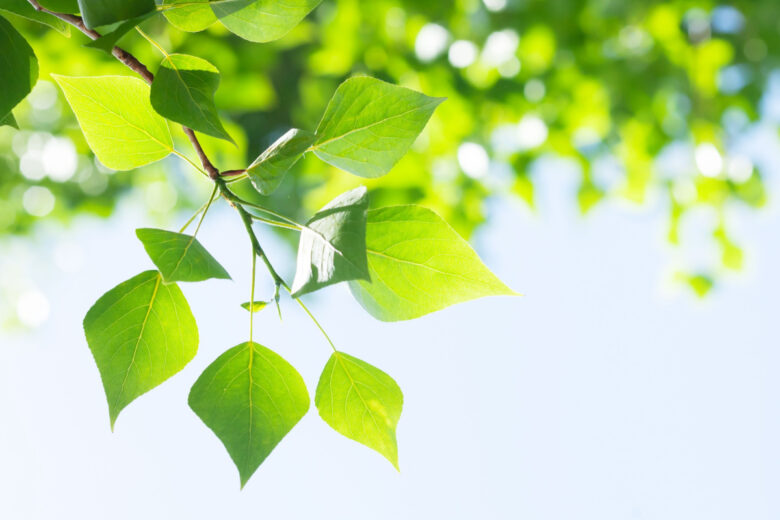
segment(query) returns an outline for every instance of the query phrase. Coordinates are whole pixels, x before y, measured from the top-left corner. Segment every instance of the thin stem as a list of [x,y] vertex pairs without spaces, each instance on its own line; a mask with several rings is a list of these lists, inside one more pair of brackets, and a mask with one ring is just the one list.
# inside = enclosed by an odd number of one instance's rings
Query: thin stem
[[249,340],[251,344],[253,341],[253,329],[254,309],[255,293],[256,271],[256,265],[257,255],[256,255],[253,246],[252,253],[252,264],[251,285],[249,305],[250,321]]
[[167,58],[170,57],[166,50],[139,27],[137,25],[135,28],[138,33],[151,44],[161,53]]
[[212,203],[214,199],[217,192],[218,187],[215,185],[210,197],[203,211],[195,231],[192,237],[196,237]]
[[204,171],[203,168],[196,163],[191,159],[182,153],[174,149],[172,153],[180,158],[186,162],[200,173],[209,178],[209,174]]
[[240,204],[263,212],[267,214],[282,220],[288,223],[296,229],[300,230],[306,227],[305,226],[288,217],[263,206],[244,200],[234,194],[233,195],[236,202]]
[[338,352],[333,341],[331,339],[325,330],[313,314],[303,302],[298,298],[294,298],[314,323],[327,340],[334,352]]
[[269,219],[255,215],[252,215],[253,220],[275,227],[279,227],[279,228],[297,231],[299,231],[302,229],[300,227],[270,219]]

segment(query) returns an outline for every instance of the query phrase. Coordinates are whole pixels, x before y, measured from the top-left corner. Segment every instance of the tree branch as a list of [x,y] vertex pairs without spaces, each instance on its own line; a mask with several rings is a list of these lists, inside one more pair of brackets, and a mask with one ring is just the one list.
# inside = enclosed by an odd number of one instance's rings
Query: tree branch
[[[101,34],[94,30],[87,28],[82,18],[78,16],[74,15],[56,12],[44,7],[36,0],[28,0],[32,7],[38,11],[46,13],[59,19],[78,29],[92,40],[96,40],[101,37]],[[122,63],[135,72],[148,84],[152,84],[154,76],[143,63],[130,53],[118,46],[114,46],[111,53],[115,57]],[[181,126],[196,151],[204,169],[212,180],[220,176],[220,172],[213,164],[208,157],[194,132],[186,126]]]
[[[277,297],[279,286],[285,287],[289,291],[289,287],[281,276],[275,270],[260,244],[252,227],[252,217],[243,206],[241,201],[227,186],[220,172],[209,159],[193,130],[182,125],[184,131],[196,151],[204,169],[219,188],[220,193],[239,213],[249,236],[255,254],[261,258],[272,277],[277,288]],[[45,8],[36,0],[27,1],[38,11],[54,16],[76,28],[93,40],[100,38],[101,34],[94,30],[87,28],[82,18],[75,15],[60,13]],[[116,45],[112,50],[112,55],[129,68],[141,76],[146,83],[151,85],[155,76],[149,71],[147,67],[130,53]],[[233,176],[241,174],[246,170],[233,170],[224,173],[225,176]]]

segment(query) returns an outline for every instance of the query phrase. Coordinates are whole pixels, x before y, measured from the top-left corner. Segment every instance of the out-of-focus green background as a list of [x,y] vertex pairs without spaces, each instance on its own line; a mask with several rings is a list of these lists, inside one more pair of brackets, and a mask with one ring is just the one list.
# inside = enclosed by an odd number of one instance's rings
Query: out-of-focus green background
[[[242,169],[289,127],[314,129],[328,99],[342,79],[354,74],[368,74],[448,99],[407,157],[385,178],[368,181],[338,171],[313,158],[302,161],[268,203],[300,219],[337,194],[360,183],[368,183],[374,205],[413,202],[435,207],[465,236],[485,222],[488,197],[511,195],[534,207],[534,174],[541,158],[560,157],[581,176],[577,192],[562,194],[585,215],[606,200],[620,200],[639,208],[662,201],[668,209],[668,242],[679,243],[679,226],[693,207],[708,206],[718,215],[709,237],[719,245],[719,253],[706,268],[680,269],[681,280],[703,295],[722,272],[741,269],[744,254],[729,226],[727,209],[735,204],[759,209],[767,199],[761,169],[749,156],[732,152],[734,142],[766,112],[766,90],[780,59],[780,2],[773,0],[719,2],[703,1],[539,0],[459,0],[451,2],[327,0],[283,40],[263,45],[243,41],[217,25],[197,35],[179,31],[158,15],[143,26],[170,51],[198,55],[217,65],[223,77],[216,101],[238,146],[204,137],[220,169]],[[70,37],[28,21],[9,16],[30,41],[41,63],[41,78],[32,96],[14,111],[22,131],[0,127],[0,235],[30,233],[41,219],[68,220],[83,212],[110,215],[118,199],[132,189],[140,190],[150,210],[164,223],[174,209],[199,206],[207,195],[205,185],[176,157],[133,172],[111,172],[94,161],[69,108],[48,76],[53,72],[69,75],[131,74],[102,52],[82,47],[87,38],[75,32]],[[120,42],[155,71],[161,58],[155,49],[133,31]],[[179,149],[192,153],[181,134]]]

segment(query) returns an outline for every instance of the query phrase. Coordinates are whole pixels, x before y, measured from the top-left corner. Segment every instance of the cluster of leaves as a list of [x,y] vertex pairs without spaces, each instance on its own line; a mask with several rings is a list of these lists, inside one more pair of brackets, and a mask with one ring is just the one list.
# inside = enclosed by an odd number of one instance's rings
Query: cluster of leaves
[[[433,207],[461,232],[468,234],[485,219],[487,196],[511,192],[534,207],[537,163],[552,155],[570,158],[582,172],[573,199],[583,213],[594,211],[602,200],[619,198],[637,204],[660,202],[668,212],[670,243],[681,243],[680,227],[693,208],[712,208],[719,218],[711,236],[723,253],[708,267],[683,266],[703,271],[691,277],[691,284],[742,266],[742,253],[730,231],[726,208],[737,204],[759,209],[767,199],[760,164],[745,178],[702,175],[690,159],[686,172],[672,175],[658,159],[671,147],[712,142],[726,160],[746,125],[760,118],[760,104],[768,76],[780,61],[779,4],[773,0],[738,0],[725,7],[709,0],[650,2],[507,0],[497,12],[478,0],[430,3],[407,0],[378,0],[369,4],[348,0],[332,0],[315,11],[317,23],[305,20],[280,42],[258,48],[225,34],[230,29],[204,6],[194,6],[203,18],[201,24],[183,29],[210,27],[206,33],[187,33],[165,29],[160,31],[182,52],[193,53],[232,71],[217,94],[219,105],[239,126],[227,126],[239,147],[219,149],[226,161],[241,165],[290,127],[314,124],[329,96],[343,78],[361,72],[447,96],[450,101],[439,111],[434,130],[407,155],[393,180],[367,182],[375,203],[418,203]],[[281,187],[286,195],[266,202],[287,213],[318,207],[354,184],[332,171],[324,178],[320,163],[305,159],[296,165],[297,174]],[[56,194],[60,208],[92,209],[99,199],[108,207],[123,189],[144,176],[104,176],[109,184],[100,199],[84,196],[78,183],[42,183]],[[48,53],[49,61],[78,71],[82,62],[109,72],[111,65],[97,54],[80,51],[78,36],[70,42],[40,36],[35,47]],[[544,123],[545,141],[529,148],[507,149],[497,137],[530,114]],[[491,159],[490,175],[475,178],[463,171],[457,161],[458,145],[466,140],[484,147]],[[0,193],[21,193],[30,182],[18,174],[18,158],[7,153],[6,176],[0,182]],[[472,43],[478,54],[470,65],[452,64],[446,48],[455,41]],[[25,230],[34,220],[19,206],[12,217],[0,218],[0,230]],[[416,48],[431,31],[445,39],[437,54],[419,54]],[[492,44],[516,37],[514,50],[499,63],[491,56]],[[142,38],[122,40],[136,53],[146,53]],[[159,27],[161,16],[143,22],[152,30]],[[67,120],[43,129],[58,134]],[[736,75],[740,80],[736,86],[722,80]]]
[[[290,129],[245,169],[221,171],[213,166],[197,139],[204,134],[232,142],[218,115],[214,95],[220,81],[219,69],[200,57],[171,53],[138,29],[164,56],[154,76],[133,56],[114,46],[118,33],[126,32],[157,10],[151,0],[80,0],[76,2],[52,1],[31,4],[57,19],[67,21],[95,39],[92,45],[111,53],[142,76],[53,76],[68,101],[91,150],[105,166],[118,170],[134,170],[175,154],[212,180],[215,188],[207,202],[179,232],[147,228],[137,230],[137,235],[155,267],[115,286],[96,302],[84,319],[85,334],[104,384],[112,429],[120,412],[131,402],[177,373],[197,354],[198,326],[179,284],[231,277],[196,237],[211,205],[220,196],[238,211],[249,237],[252,261],[252,298],[241,306],[249,311],[249,340],[228,350],[214,361],[195,382],[189,396],[189,406],[220,439],[238,468],[242,487],[272,450],[308,411],[310,400],[306,385],[294,367],[270,349],[253,341],[252,323],[255,312],[279,300],[282,287],[324,331],[299,298],[339,282],[348,282],[357,301],[372,315],[382,321],[410,320],[477,297],[515,294],[485,267],[468,243],[432,210],[416,205],[397,205],[370,209],[367,188],[360,186],[337,196],[302,224],[265,206],[241,198],[230,186],[244,178],[263,196],[272,196],[294,164],[308,154],[361,178],[385,176],[407,152],[443,100],[365,76],[351,77],[338,87],[315,130]],[[333,351],[316,387],[315,403],[323,420],[343,435],[376,450],[398,468],[396,429],[402,410],[403,393],[391,377],[375,367],[338,350],[325,333]],[[264,41],[282,37],[316,5],[319,1],[224,0],[201,5],[189,2],[165,2],[163,11],[172,23],[192,29],[219,19],[228,29],[249,40]],[[6,114],[30,92],[38,74],[36,56],[21,34],[0,17],[0,28],[10,44],[2,46],[7,74],[3,76],[1,113]],[[273,267],[252,227],[255,221],[300,232],[295,278],[289,286]],[[272,301],[254,300],[256,262],[260,257],[277,287]],[[175,148],[169,123],[180,123],[199,154],[201,166]],[[193,235],[184,233],[197,216],[201,216]],[[93,29],[116,24],[100,33]]]

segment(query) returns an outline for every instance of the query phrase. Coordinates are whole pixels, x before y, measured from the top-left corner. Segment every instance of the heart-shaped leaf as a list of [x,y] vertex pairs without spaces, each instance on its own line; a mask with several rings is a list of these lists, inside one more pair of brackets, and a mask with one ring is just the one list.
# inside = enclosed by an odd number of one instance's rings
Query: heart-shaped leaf
[[79,122],[88,144],[100,161],[107,167],[118,170],[130,170],[162,159],[173,151],[173,144],[167,121],[155,112],[149,101],[150,89],[142,80],[127,76],[71,77],[52,75],[62,89]]
[[370,178],[386,175],[400,158],[404,156],[425,126],[435,110],[445,99],[429,97],[423,94],[369,77],[354,77],[341,84],[331,100],[317,130],[317,140],[311,148],[320,159],[332,165],[359,176]]
[[258,157],[246,170],[252,183],[259,192],[264,195],[270,195],[277,189],[286,174],[304,154],[315,139],[315,135],[304,130],[291,129],[281,137]]
[[136,230],[136,234],[143,244],[146,251],[162,275],[165,283],[178,282],[195,282],[207,280],[212,278],[221,279],[231,279],[228,273],[194,236],[157,229],[143,228]]
[[365,187],[360,187],[341,195],[317,212],[302,230],[299,243],[296,272],[292,287],[292,296],[297,297],[339,282],[360,279],[369,280],[366,252],[366,213],[368,205],[367,191]]
[[97,27],[125,21],[156,10],[156,5],[154,0],[78,0],[80,11],[85,24],[88,28],[93,29]]
[[193,386],[189,396],[189,404],[192,409],[223,443],[239,471],[242,488],[259,466],[290,430],[295,426],[308,410],[310,403],[308,392],[300,374],[278,354],[259,344],[247,342],[239,345],[225,352],[206,369]]
[[32,49],[22,35],[5,19],[0,16],[0,72],[0,116],[5,117],[20,102],[30,93],[38,78],[38,61]]
[[197,131],[233,142],[220,121],[214,101],[214,97],[220,82],[219,70],[207,61],[197,57],[180,54],[173,54],[165,57],[160,66],[151,87],[151,104],[160,115]]
[[351,291],[360,304],[376,318],[385,321],[395,321],[413,319],[458,303],[486,296],[516,294],[495,276],[482,262],[476,253],[464,239],[433,211],[420,206],[409,205],[382,208],[368,212],[366,238],[369,268],[371,281],[350,281]]
[[374,366],[344,353],[335,352],[330,358],[323,371],[318,384],[315,396],[315,403],[323,420],[341,434],[375,450],[385,457],[398,469],[398,453],[396,437],[396,428],[402,411],[403,397],[401,390],[391,377]]
[[323,0],[286,0],[282,2],[277,0],[239,0],[226,2],[212,2],[212,9],[224,26],[233,33],[249,41],[264,43],[281,38],[302,21]]
[[156,271],[146,271],[120,284],[103,295],[88,312],[84,320],[84,328],[88,344],[100,372],[108,403],[112,430],[120,411],[136,398],[160,384],[181,370],[196,355],[198,344],[198,330],[189,306],[180,289],[175,284],[163,285],[161,275]]

